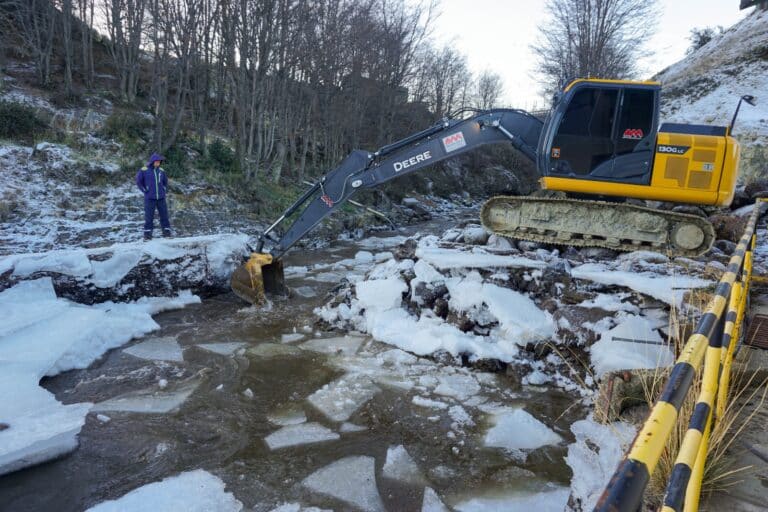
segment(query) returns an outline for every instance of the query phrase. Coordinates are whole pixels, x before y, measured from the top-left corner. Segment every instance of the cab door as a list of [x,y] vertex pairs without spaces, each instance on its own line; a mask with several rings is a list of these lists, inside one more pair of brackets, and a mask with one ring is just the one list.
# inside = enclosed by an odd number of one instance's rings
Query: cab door
[[549,147],[540,148],[547,151],[543,163],[545,176],[648,185],[650,182],[657,123],[658,86],[639,84],[625,84],[613,82],[584,81],[577,83],[565,93],[551,120],[553,124],[544,139]]

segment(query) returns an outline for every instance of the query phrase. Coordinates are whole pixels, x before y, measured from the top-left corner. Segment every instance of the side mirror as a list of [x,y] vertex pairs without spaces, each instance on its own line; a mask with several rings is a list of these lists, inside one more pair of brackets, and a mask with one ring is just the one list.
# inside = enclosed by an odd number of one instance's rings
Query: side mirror
[[751,95],[746,95],[742,96],[742,99],[752,106],[756,106],[757,104],[757,98]]

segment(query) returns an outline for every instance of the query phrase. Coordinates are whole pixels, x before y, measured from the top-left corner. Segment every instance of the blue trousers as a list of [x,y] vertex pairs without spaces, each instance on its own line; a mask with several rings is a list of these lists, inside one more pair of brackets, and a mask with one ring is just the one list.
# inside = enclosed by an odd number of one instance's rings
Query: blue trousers
[[144,200],[144,211],[145,215],[144,234],[145,237],[152,237],[155,210],[157,210],[159,214],[161,226],[164,232],[170,232],[170,225],[166,199],[152,199],[145,197]]

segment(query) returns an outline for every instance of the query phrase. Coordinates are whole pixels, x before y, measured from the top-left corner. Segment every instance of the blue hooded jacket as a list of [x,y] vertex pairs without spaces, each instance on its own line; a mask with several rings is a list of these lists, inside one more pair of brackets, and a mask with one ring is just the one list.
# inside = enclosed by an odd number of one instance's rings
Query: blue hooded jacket
[[156,200],[165,198],[168,181],[167,176],[161,167],[155,168],[153,163],[157,161],[163,162],[164,157],[156,153],[153,153],[147,165],[138,171],[136,177],[136,183],[138,187],[144,194],[145,198]]

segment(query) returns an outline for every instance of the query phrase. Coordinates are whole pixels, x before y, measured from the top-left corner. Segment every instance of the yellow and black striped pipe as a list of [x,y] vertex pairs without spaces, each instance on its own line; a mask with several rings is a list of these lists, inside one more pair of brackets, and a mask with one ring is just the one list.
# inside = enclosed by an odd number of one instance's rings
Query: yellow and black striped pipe
[[676,422],[681,405],[690,388],[710,341],[723,326],[720,322],[734,284],[745,260],[745,253],[750,245],[757,221],[762,209],[762,203],[757,203],[741,239],[709,303],[694,332],[687,341],[673,368],[668,381],[628,453],[618,467],[594,509],[601,512],[635,512],[641,505],[645,489],[665,447],[670,434]]

